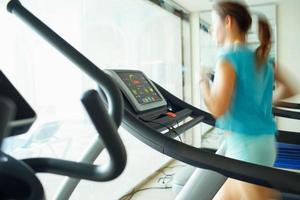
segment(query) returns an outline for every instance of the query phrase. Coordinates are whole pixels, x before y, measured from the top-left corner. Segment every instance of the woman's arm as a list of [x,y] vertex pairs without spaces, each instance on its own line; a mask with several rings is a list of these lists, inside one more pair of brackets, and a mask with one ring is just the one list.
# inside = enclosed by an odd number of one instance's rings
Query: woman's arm
[[214,81],[212,85],[210,85],[208,79],[202,78],[200,81],[200,87],[204,101],[208,109],[215,118],[218,118],[224,114],[229,108],[233,94],[235,85],[236,77],[235,71],[230,62],[226,61],[227,60],[222,60],[217,63],[217,64]]
[[273,105],[277,105],[280,101],[281,100],[295,95],[296,93],[289,84],[283,77],[280,73],[278,69],[277,65],[274,64],[274,70],[276,86],[275,90],[273,93]]

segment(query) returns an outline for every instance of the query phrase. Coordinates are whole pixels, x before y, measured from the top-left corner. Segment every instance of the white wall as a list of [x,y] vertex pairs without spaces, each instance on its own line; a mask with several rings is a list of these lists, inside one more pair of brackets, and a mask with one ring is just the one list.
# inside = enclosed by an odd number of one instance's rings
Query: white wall
[[278,61],[280,65],[280,70],[282,74],[291,84],[299,93],[300,91],[300,80],[299,76],[300,66],[300,25],[299,27],[300,14],[299,10],[300,2],[299,0],[283,0],[278,3],[278,47]]

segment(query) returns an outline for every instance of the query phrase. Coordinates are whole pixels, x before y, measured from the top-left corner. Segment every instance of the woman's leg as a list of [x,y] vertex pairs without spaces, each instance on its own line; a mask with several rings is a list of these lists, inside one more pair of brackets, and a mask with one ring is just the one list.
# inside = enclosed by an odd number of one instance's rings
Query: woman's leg
[[227,180],[218,192],[213,199],[214,200],[241,200],[241,195],[240,190],[238,190],[234,179],[228,178]]
[[[226,156],[229,157],[240,160],[263,165],[268,166],[272,166],[275,160],[276,154],[276,149],[274,136],[270,136],[254,137],[253,138],[241,135],[231,135],[226,139],[227,145],[227,149]],[[213,200],[225,200],[229,199],[236,200],[261,200],[280,199],[276,192],[270,189],[260,186],[236,180],[232,179],[228,179],[224,185],[217,194]]]
[[215,196],[213,200],[277,200],[281,199],[279,193],[274,190],[264,187],[244,182],[229,178]]
[[235,182],[235,184],[240,191],[239,193],[241,194],[242,200],[278,200],[280,199],[279,194],[275,191],[269,188],[264,187],[252,184],[249,183],[236,180],[234,180]]

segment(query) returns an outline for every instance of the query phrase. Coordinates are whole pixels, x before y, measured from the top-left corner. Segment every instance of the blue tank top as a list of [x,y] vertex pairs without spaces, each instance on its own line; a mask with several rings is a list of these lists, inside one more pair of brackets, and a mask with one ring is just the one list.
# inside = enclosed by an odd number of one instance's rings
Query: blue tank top
[[268,59],[266,63],[262,66],[261,70],[256,70],[256,65],[255,52],[251,50],[245,45],[235,45],[229,48],[225,48],[221,49],[218,55],[218,60],[223,59],[230,62],[234,69],[236,74],[236,80],[234,92],[230,107],[226,113],[216,120],[216,127],[228,131],[242,134],[253,135],[253,136],[265,134],[276,134],[276,126],[272,112],[272,100],[274,76],[273,67],[273,63],[271,59]]

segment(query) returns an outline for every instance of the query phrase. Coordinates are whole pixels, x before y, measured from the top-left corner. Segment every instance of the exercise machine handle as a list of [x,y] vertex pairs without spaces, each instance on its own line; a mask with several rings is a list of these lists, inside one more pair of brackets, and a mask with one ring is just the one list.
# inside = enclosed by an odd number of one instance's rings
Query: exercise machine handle
[[110,162],[108,164],[100,166],[83,163],[79,163],[70,161],[66,161],[58,159],[44,158],[32,158],[22,160],[26,163],[37,172],[45,172],[63,175],[81,179],[86,179],[96,181],[108,181],[113,179],[120,175],[123,171],[126,165],[126,153],[124,145],[121,140],[117,130],[118,128],[112,120],[108,114],[106,109],[97,91],[93,90],[89,90],[83,95],[82,102],[90,117],[94,125],[108,152],[110,158]]
[[43,186],[35,174],[33,170],[21,161],[14,158],[0,151],[0,177],[1,199],[16,199],[37,200],[37,199],[44,200],[45,198]]
[[82,70],[86,74],[95,81],[104,92],[105,95],[108,102],[107,106],[108,106],[107,110],[95,92],[88,92],[83,98],[83,103],[89,114],[97,130],[101,136],[111,157],[111,161],[109,164],[102,166],[91,165],[86,163],[80,163],[58,159],[42,158],[32,158],[22,160],[37,172],[46,172],[69,176],[75,178],[92,180],[97,181],[106,181],[111,180],[120,174],[126,166],[126,154],[124,146],[117,133],[117,129],[121,125],[124,109],[124,104],[121,92],[115,84],[113,80],[82,54],[52,30],[44,23],[36,17],[29,11],[17,0],[11,0],[7,5],[7,10],[11,13],[17,16],[29,25],[34,30]]

